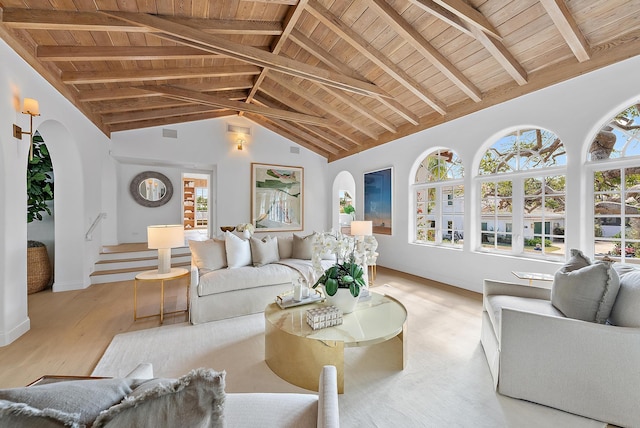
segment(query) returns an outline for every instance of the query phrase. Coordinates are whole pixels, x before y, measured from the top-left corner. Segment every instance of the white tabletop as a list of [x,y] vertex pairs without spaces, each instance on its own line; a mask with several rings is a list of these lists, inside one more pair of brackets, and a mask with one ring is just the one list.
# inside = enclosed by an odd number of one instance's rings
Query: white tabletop
[[306,322],[306,310],[326,304],[313,304],[282,310],[276,304],[268,305],[266,312],[266,318],[271,324],[288,333],[317,340],[330,340],[343,341],[345,347],[364,346],[382,342],[398,335],[403,330],[403,326],[407,319],[407,312],[404,306],[398,301],[390,297],[378,293],[372,292],[371,299],[359,303],[354,312],[343,315],[343,324],[337,326],[317,330],[313,330]]
[[139,273],[134,277],[138,280],[159,280],[175,278],[189,273],[189,270],[184,268],[171,268],[170,272],[165,274],[159,274],[157,269],[155,270],[150,270]]

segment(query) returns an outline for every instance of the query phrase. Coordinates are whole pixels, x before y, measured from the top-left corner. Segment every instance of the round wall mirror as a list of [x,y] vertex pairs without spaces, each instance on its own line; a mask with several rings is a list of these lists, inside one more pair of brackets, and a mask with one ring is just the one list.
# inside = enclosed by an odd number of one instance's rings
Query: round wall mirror
[[173,187],[169,178],[159,172],[149,171],[145,171],[135,176],[130,183],[130,192],[135,201],[144,207],[158,207],[164,205],[171,199],[173,192]]

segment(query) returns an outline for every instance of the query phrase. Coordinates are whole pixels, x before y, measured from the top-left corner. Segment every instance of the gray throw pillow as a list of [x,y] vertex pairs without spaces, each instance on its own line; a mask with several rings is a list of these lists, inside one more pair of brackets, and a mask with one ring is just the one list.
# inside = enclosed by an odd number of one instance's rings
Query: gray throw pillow
[[17,388],[0,390],[0,399],[16,403],[23,403],[33,408],[42,410],[51,409],[67,414],[78,414],[78,423],[86,425],[90,425],[100,412],[118,403],[128,394],[132,392],[133,379],[91,379],[60,382]]
[[210,240],[200,241],[189,240],[189,246],[194,264],[200,269],[215,270],[221,269],[227,267],[227,258],[226,254],[225,241],[216,239],[208,239]]
[[293,240],[292,236],[290,237],[284,237],[280,236],[278,239],[278,243],[279,259],[287,259],[292,258],[293,250]]
[[621,276],[620,283],[620,288],[610,315],[610,322],[614,325],[624,327],[631,327],[640,328],[640,270],[634,269],[628,270]]
[[311,260],[313,252],[313,246],[315,239],[316,233],[311,234],[306,236],[300,236],[296,234],[293,234],[293,243],[292,258],[300,259],[305,260]]
[[277,262],[279,261],[278,239],[275,237],[267,236],[261,239],[255,238],[254,237],[250,238],[250,243],[253,265],[257,267],[267,264]]
[[225,373],[202,368],[193,371],[178,379],[155,379],[145,382],[139,386],[119,404],[115,405],[101,413],[94,423],[93,427],[123,428],[128,427],[144,428],[169,427],[195,427],[206,426],[210,428],[224,428]]
[[572,258],[555,274],[552,288],[551,303],[567,317],[592,322],[605,323],[609,317],[620,285],[618,276],[610,262],[598,262],[591,265],[589,259],[577,250],[571,250]]
[[0,428],[60,428],[64,427],[71,428],[80,428],[85,426],[79,423],[80,414],[70,414],[52,409],[38,409],[23,403],[15,403],[10,401],[0,400]]

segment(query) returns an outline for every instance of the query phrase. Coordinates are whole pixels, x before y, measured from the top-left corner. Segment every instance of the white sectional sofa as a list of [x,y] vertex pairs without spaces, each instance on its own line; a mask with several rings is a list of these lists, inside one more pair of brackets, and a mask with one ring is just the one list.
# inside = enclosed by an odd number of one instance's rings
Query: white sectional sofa
[[[613,303],[610,314],[602,321],[579,319],[585,318],[561,302],[560,290],[488,280],[484,280],[481,341],[496,388],[501,394],[538,403],[597,420],[625,427],[640,427],[640,271],[617,264],[605,271],[604,280],[610,284],[588,299],[579,290],[597,291],[588,276],[581,276],[582,269],[556,273],[555,288],[559,279],[572,282],[571,286],[575,286],[570,296],[581,300],[580,305],[592,305],[593,313],[602,313],[598,310],[608,299]],[[585,269],[605,269],[594,264]]]
[[[255,313],[263,311],[267,304],[274,302],[277,295],[291,290],[293,282],[302,277],[312,285],[315,279],[312,263],[313,234],[305,236],[293,235],[272,237],[264,236],[246,237],[242,239],[228,232],[224,239],[213,239],[205,241],[190,241],[192,257],[190,293],[190,323],[195,324]],[[321,262],[328,268],[334,262],[334,258],[329,257]]]

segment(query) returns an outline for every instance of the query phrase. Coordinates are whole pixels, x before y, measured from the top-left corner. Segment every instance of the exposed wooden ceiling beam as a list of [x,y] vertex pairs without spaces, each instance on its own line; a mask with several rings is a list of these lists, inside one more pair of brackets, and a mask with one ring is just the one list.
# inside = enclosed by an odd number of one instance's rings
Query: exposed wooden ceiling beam
[[[0,21],[12,28],[46,30],[106,31],[117,32],[154,32],[149,28],[131,24],[121,20],[94,12],[64,11],[57,10],[2,8],[0,15]],[[199,29],[209,34],[228,34],[278,35],[282,33],[281,22],[234,20],[221,20],[173,17],[165,17],[169,20],[183,24],[187,21],[191,27]]]
[[[273,45],[271,51],[273,54],[278,55],[285,43],[289,35],[297,23],[305,7],[307,0],[300,0],[296,6],[289,9],[289,11],[285,19],[285,23],[283,28],[283,32],[277,39],[277,40]],[[262,72],[257,78],[254,85],[247,98],[246,102],[251,102],[259,87],[265,79],[270,68],[263,68]]]
[[470,22],[470,20],[465,18],[465,13],[452,7],[453,2],[446,8],[440,5],[446,2],[443,0],[436,0],[436,2],[429,0],[408,0],[413,4],[417,6],[474,38],[480,42],[513,79],[520,85],[526,84],[528,79],[526,71],[524,69],[503,44],[500,36],[486,31],[482,28]]
[[504,45],[500,40],[496,39],[491,35],[485,33],[474,27],[470,28],[474,35],[474,36],[491,54],[512,78],[520,85],[525,85],[528,81],[528,76],[526,71]]
[[540,0],[541,3],[578,60],[578,61],[583,62],[590,59],[590,46],[585,38],[567,7],[564,0]]
[[216,54],[185,46],[51,46],[41,45],[37,47],[36,54],[37,58],[44,61],[108,61],[113,60],[117,61],[134,60],[166,60],[211,58],[222,57],[222,55]]
[[439,100],[427,89],[423,87],[404,71],[386,57],[370,46],[370,44],[333,14],[316,0],[309,0],[309,8],[307,9],[312,15],[362,54],[368,59],[379,67],[408,90],[443,116],[446,112],[446,106]]
[[260,68],[248,65],[238,65],[236,66],[207,67],[166,69],[124,70],[108,70],[100,72],[68,71],[62,73],[61,79],[64,83],[73,84],[107,83],[120,82],[135,82],[159,80],[183,79],[209,77],[221,77],[247,75],[256,75],[260,73]]
[[419,53],[430,62],[442,73],[472,99],[477,102],[481,100],[481,91],[459,70],[443,55],[435,48],[391,6],[385,0],[370,0],[369,4],[375,7],[379,16],[383,18],[387,23]]
[[[313,103],[315,107],[324,111],[326,115],[332,116],[373,139],[377,139],[377,133],[373,132],[370,128],[358,122],[356,118],[352,116],[347,116],[337,111],[334,106],[320,99],[320,98],[311,96],[308,92],[296,85],[292,85],[292,81],[287,81],[283,76],[276,73],[271,73],[268,78],[285,88],[299,97]],[[282,101],[285,103],[288,101]]]
[[[325,131],[314,126],[296,122],[295,127],[301,129],[305,134],[300,135],[305,135],[306,133],[313,134],[309,137],[314,139],[318,138],[323,141],[323,144],[329,144],[332,149],[331,152],[335,149],[339,151],[351,148],[352,146],[340,141],[333,135]],[[253,101],[265,106],[274,108],[277,107],[273,101],[268,100],[264,97],[258,94]]]
[[166,125],[211,119],[235,115],[236,111],[225,110],[218,111],[179,116],[167,117],[159,119],[153,119],[135,122],[130,122],[114,124],[108,126],[110,132],[114,132],[162,126]]
[[[284,96],[281,88],[274,83],[269,84],[269,81],[265,81],[260,87],[260,91],[275,100],[281,103],[289,106],[297,111],[309,114],[315,114],[305,106],[303,102],[293,100]],[[326,115],[334,118],[345,124],[343,125],[334,124],[332,131],[338,134],[342,138],[351,142],[356,145],[359,144],[358,140],[350,135],[353,133],[352,124],[346,124],[349,119],[339,115],[333,109],[330,111],[324,111]],[[310,98],[308,97],[304,97],[296,93],[301,98],[306,101]],[[291,85],[287,85],[287,89],[294,89]],[[321,107],[314,103],[314,107],[321,109]],[[273,74],[269,76],[269,80],[273,80]],[[354,129],[359,129],[354,127]]]
[[372,111],[369,107],[364,105],[354,98],[350,97],[338,90],[331,88],[322,88],[334,97],[369,119],[373,121],[390,132],[397,133],[397,129],[395,125],[381,116]]
[[327,119],[320,117],[302,114],[290,111],[275,109],[271,109],[244,103],[243,102],[233,101],[210,95],[169,86],[145,86],[145,89],[163,94],[169,97],[224,108],[228,108],[232,110],[250,112],[270,117],[274,117],[280,119],[303,122],[321,126],[331,126],[331,124]]
[[[299,31],[294,29],[290,35],[290,39],[326,65],[339,72],[360,79],[364,79],[336,57],[303,34]],[[418,125],[420,119],[413,113],[392,98],[384,97],[375,97],[378,101],[397,114],[414,125]]]
[[279,127],[265,117],[249,113],[245,113],[245,117],[273,132],[282,136],[300,145],[301,146],[326,158],[329,158],[329,152],[322,150],[297,136],[299,135]]
[[462,0],[434,0],[435,3],[449,11],[468,23],[469,24],[498,40],[501,40],[501,36],[483,14]]
[[[90,107],[97,113],[111,113],[154,109],[180,107],[187,105],[194,104],[190,101],[168,98],[161,94],[153,93],[154,97],[143,97],[124,99],[93,102]],[[238,101],[246,99],[246,92],[227,92],[223,93],[215,93],[219,98]]]
[[[144,90],[136,86],[131,86],[127,87],[94,90],[83,90],[78,95],[79,100],[85,102],[107,100],[114,100],[132,98],[156,97],[162,95]],[[204,92],[223,91],[248,89],[252,87],[252,83],[248,80],[233,79],[229,80],[225,79],[224,81],[216,82],[199,83],[188,85],[174,85],[180,88]]]
[[138,111],[132,111],[117,113],[110,113],[102,115],[103,122],[107,124],[142,121],[145,120],[166,118],[176,116],[182,116],[191,114],[225,110],[216,107],[190,104],[186,106]]
[[218,53],[222,53],[230,57],[262,67],[269,67],[284,73],[369,96],[373,94],[382,95],[387,95],[373,84],[355,79],[333,72],[308,65],[308,64],[286,58],[252,47],[233,42],[211,34],[207,34],[188,26],[176,23],[153,15],[136,13],[120,12],[102,12],[108,15],[122,19],[129,22],[155,29],[162,34],[155,34],[160,37],[167,33],[174,42],[177,38],[185,44]]

